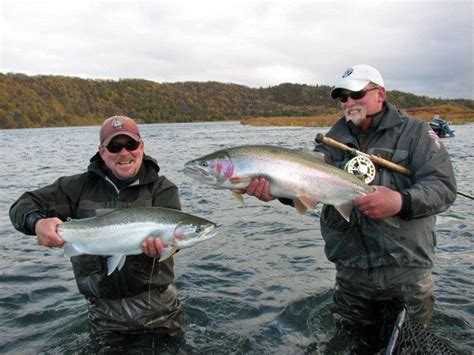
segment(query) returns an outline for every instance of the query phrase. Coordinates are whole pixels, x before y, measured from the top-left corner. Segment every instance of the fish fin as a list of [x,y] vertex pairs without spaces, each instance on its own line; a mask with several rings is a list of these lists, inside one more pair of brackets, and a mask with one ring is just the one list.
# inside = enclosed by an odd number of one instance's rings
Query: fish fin
[[293,202],[295,207],[299,214],[303,214],[307,211],[307,207],[298,199],[294,199]]
[[250,184],[251,180],[251,178],[249,177],[233,177],[229,179],[230,182],[235,185],[243,183]]
[[118,254],[120,255],[115,255],[111,256],[107,259],[107,263],[108,271],[107,275],[110,276],[117,267],[119,271],[123,266],[124,264],[126,259],[126,255],[124,255]]
[[126,255],[123,255],[121,258],[119,263],[117,267],[118,270],[121,270],[125,263],[126,259]]
[[103,209],[99,209],[95,210],[96,216],[102,216],[110,213],[116,210],[117,209],[109,209],[105,208]]
[[63,249],[64,251],[64,255],[67,257],[71,257],[83,254],[81,251],[76,248],[73,244],[69,242],[65,242]]
[[159,262],[163,261],[167,259],[173,255],[179,250],[178,246],[174,244],[170,244],[169,246],[165,247],[162,251],[160,255]]
[[236,192],[232,192],[233,196],[242,204],[244,203],[244,200],[243,195]]
[[400,224],[398,220],[396,218],[392,217],[386,217],[388,218],[383,218],[382,221],[383,221],[392,227],[398,229],[400,228]]
[[316,208],[318,201],[305,194],[301,194],[296,198],[308,209],[316,209]]
[[334,206],[337,211],[342,215],[347,222],[350,222],[350,217],[352,212],[353,206],[353,204],[351,203],[346,203],[336,206]]

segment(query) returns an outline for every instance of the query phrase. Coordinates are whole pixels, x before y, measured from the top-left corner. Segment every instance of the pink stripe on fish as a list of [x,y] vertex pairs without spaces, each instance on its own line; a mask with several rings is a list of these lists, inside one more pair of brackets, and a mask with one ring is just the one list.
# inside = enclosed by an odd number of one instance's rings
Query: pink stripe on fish
[[213,160],[210,164],[211,169],[218,171],[218,175],[227,178],[231,178],[233,175],[235,170],[233,165],[231,161],[229,160],[217,159],[219,160]]

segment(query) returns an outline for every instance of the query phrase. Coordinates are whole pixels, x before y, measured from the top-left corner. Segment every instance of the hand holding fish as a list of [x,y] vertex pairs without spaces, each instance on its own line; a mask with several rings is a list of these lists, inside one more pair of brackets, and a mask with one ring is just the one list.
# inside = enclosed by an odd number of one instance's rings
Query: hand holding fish
[[[49,218],[41,219],[37,222],[35,230],[39,245],[50,247],[61,247],[65,244],[63,240],[57,233],[57,226],[63,222],[59,218],[53,217],[55,218]],[[153,236],[149,236],[146,241],[142,245],[142,249],[143,253],[150,257],[159,257],[161,253],[165,247],[162,241],[159,237],[154,238]]]
[[57,230],[57,226],[63,222],[58,218],[54,217],[50,218],[39,219],[36,224],[35,229],[35,233],[39,244],[48,247],[62,247],[64,243],[63,239],[58,235]]
[[262,201],[266,202],[271,201],[277,198],[269,193],[269,181],[263,178],[254,178],[250,183],[246,189],[232,190],[235,192],[242,194],[246,193],[251,196],[254,196]]
[[224,149],[187,162],[184,170],[185,174],[202,182],[219,188],[230,189],[243,201],[241,194],[245,192],[264,201],[269,201],[276,198],[292,200],[294,206],[299,213],[303,214],[308,210],[314,210],[318,202],[333,205],[348,222],[353,207],[352,202],[358,197],[368,193],[373,192],[374,188],[365,184],[361,179],[325,162],[322,154],[289,149],[277,146],[259,145],[250,145]]
[[163,250],[164,250],[165,246],[163,242],[159,236],[153,237],[155,236],[149,236],[142,245],[141,248],[144,254],[150,257],[159,257]]
[[66,256],[71,257],[85,254],[107,256],[107,274],[109,275],[116,269],[121,270],[128,255],[137,255],[143,253],[151,257],[159,257],[159,261],[164,261],[180,249],[185,248],[212,237],[216,234],[216,224],[210,221],[177,210],[157,207],[136,207],[132,208],[96,210],[96,216],[82,219],[71,220],[58,226],[58,233],[65,242],[64,249]]
[[354,205],[360,209],[362,213],[373,219],[381,219],[394,216],[400,212],[402,205],[402,197],[400,193],[383,186],[374,186],[375,190],[374,192],[361,196],[354,200]]

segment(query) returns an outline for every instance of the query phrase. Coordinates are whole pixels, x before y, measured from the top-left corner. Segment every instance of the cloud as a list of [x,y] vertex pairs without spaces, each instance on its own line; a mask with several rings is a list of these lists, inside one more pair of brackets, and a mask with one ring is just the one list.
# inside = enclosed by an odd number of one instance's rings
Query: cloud
[[382,71],[388,90],[394,89],[428,96],[452,98],[474,98],[473,85],[473,5],[471,1],[297,1],[293,2],[271,1],[146,1],[142,2],[84,1],[48,1],[30,2],[6,0],[1,5],[2,28],[0,72],[19,72],[27,74],[49,74],[109,79],[140,78],[161,82],[192,81],[210,81],[231,82],[254,87],[264,87],[285,82],[332,85],[349,65],[364,63],[370,64]]

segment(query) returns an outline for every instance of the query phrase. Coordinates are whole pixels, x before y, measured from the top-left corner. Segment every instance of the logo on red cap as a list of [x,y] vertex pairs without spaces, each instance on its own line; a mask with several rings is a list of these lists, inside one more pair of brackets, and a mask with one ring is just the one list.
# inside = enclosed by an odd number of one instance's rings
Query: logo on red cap
[[111,124],[113,128],[118,129],[122,129],[124,127],[125,123],[124,119],[121,117],[116,117],[112,120]]

